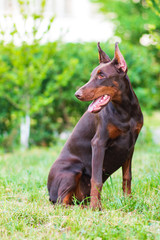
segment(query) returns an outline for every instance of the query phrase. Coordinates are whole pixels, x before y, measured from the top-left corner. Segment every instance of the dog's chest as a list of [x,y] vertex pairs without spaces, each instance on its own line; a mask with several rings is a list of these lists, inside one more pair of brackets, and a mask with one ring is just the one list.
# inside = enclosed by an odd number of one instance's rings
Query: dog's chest
[[138,135],[142,126],[142,124],[141,124],[134,119],[132,118],[131,118],[127,121],[120,121],[117,119],[109,119],[103,126],[104,131],[106,131],[106,148],[115,146],[114,151],[121,149],[127,149],[127,150],[133,147],[136,141]]

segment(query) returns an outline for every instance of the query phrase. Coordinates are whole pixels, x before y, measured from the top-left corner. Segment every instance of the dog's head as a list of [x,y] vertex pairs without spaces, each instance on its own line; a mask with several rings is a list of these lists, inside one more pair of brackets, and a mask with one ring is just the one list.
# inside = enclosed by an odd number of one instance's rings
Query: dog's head
[[111,101],[115,101],[116,102],[121,101],[121,97],[123,85],[124,78],[127,72],[127,66],[123,56],[122,55],[118,47],[118,43],[115,44],[115,54],[113,60],[110,59],[105,52],[101,49],[100,44],[98,42],[99,62],[100,64],[92,71],[90,80],[75,93],[75,95],[79,100],[84,101],[90,101],[94,100],[90,105],[88,109],[89,112],[93,112],[96,113],[98,112]]

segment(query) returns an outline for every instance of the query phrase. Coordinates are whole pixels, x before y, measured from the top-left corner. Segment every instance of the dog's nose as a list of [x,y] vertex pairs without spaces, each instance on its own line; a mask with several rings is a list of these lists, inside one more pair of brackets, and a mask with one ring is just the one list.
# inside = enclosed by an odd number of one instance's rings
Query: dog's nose
[[75,96],[79,99],[81,99],[83,94],[82,95],[82,91],[80,89],[76,91]]

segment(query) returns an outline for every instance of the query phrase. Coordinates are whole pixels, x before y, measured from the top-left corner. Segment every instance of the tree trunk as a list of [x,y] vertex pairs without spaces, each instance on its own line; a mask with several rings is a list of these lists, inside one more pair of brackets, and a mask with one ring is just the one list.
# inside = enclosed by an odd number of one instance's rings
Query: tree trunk
[[20,133],[20,140],[21,148],[24,150],[28,148],[29,144],[30,127],[30,116],[28,115],[26,115],[25,118],[21,118]]

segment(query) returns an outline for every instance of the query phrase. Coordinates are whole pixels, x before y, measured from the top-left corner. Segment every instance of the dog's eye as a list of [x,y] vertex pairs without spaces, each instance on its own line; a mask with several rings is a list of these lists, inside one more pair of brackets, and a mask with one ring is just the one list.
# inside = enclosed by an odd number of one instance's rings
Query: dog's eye
[[105,77],[103,73],[101,72],[99,73],[98,74],[98,79],[103,79]]

